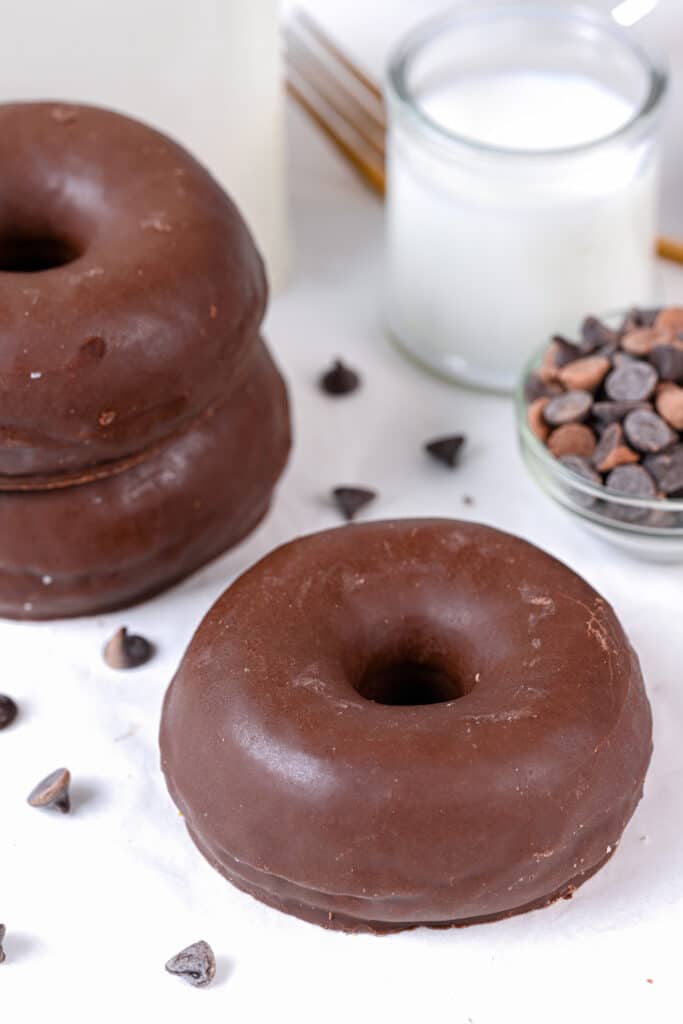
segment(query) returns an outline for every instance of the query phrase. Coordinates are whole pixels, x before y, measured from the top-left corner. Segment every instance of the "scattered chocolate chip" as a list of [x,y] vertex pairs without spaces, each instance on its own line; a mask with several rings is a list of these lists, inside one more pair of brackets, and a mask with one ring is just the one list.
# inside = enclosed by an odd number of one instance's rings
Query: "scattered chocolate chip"
[[140,667],[150,660],[154,653],[154,646],[145,638],[139,635],[129,634],[126,627],[121,627],[110,639],[104,647],[103,656],[107,665],[113,669],[122,670]]
[[677,437],[665,421],[652,410],[635,410],[627,415],[624,421],[624,428],[627,439],[633,447],[642,452],[657,453],[675,442]]
[[215,976],[216,968],[216,961],[213,951],[207,942],[200,940],[187,947],[170,959],[165,966],[167,972],[181,976],[194,986],[199,987],[208,985]]
[[0,964],[4,962],[6,958],[6,955],[3,946],[4,941],[6,933],[6,927],[4,924],[0,924]]
[[529,403],[527,411],[527,421],[530,429],[535,436],[542,442],[546,441],[550,433],[551,429],[545,421],[543,414],[544,410],[548,403],[549,397],[540,397]]
[[340,396],[352,393],[360,386],[360,378],[358,374],[340,360],[336,360],[330,369],[323,374],[320,379],[320,385],[323,391],[332,396]]
[[614,401],[643,401],[651,397],[657,385],[658,376],[654,367],[645,362],[634,360],[623,364],[611,372],[607,377],[605,383],[605,390],[608,397]]
[[683,330],[683,308],[679,307],[668,307],[661,310],[657,316],[655,322],[655,327],[659,329],[671,331],[675,333]]
[[454,468],[458,464],[460,453],[466,439],[464,435],[457,434],[438,438],[424,444],[424,448],[430,455],[450,468]]
[[357,487],[342,486],[336,488],[332,491],[332,495],[337,506],[344,517],[348,521],[353,520],[359,511],[377,498],[377,491],[369,489]]
[[602,401],[594,403],[591,412],[594,417],[605,424],[623,420],[628,413],[640,409],[649,409],[650,405],[645,402],[618,402]]
[[653,348],[649,355],[649,360],[658,372],[660,380],[683,383],[683,349],[673,344],[659,344]]
[[678,431],[683,431],[683,389],[672,382],[668,381],[660,383],[657,390],[655,401],[655,406],[658,413],[671,427]]
[[606,357],[598,355],[591,355],[573,361],[560,369],[558,376],[562,384],[570,390],[578,390],[595,391],[605,378],[611,367],[610,361]]
[[474,506],[474,498],[469,495],[463,495],[462,501],[465,506]]
[[673,497],[683,496],[683,445],[677,445],[676,447],[662,454],[647,456],[644,461],[644,465],[654,478],[659,489],[667,495]]
[[53,807],[64,813],[68,813],[70,809],[70,802],[69,789],[71,778],[69,770],[65,768],[61,768],[54,771],[35,786],[29,795],[28,802],[32,807]]
[[544,419],[552,426],[560,426],[568,423],[581,421],[588,415],[593,401],[592,396],[589,392],[582,390],[568,392],[550,399],[544,410]]
[[613,422],[606,427],[601,436],[592,458],[593,465],[602,473],[607,473],[619,465],[635,463],[639,462],[640,456],[625,444],[623,428],[618,422]]
[[12,724],[18,714],[18,709],[16,704],[9,696],[0,694],[0,731]]
[[615,468],[607,475],[606,484],[608,488],[629,496],[648,499],[656,497],[656,488],[654,480],[641,465],[623,465]]
[[558,458],[562,456],[572,454],[590,458],[596,447],[596,437],[592,430],[586,425],[577,423],[570,423],[559,427],[552,431],[547,440],[547,446],[554,456]]
[[618,333],[607,327],[604,323],[594,316],[589,316],[584,321],[581,330],[582,343],[580,347],[583,354],[589,354],[595,352],[599,347],[606,346],[612,346],[616,348],[619,338]]

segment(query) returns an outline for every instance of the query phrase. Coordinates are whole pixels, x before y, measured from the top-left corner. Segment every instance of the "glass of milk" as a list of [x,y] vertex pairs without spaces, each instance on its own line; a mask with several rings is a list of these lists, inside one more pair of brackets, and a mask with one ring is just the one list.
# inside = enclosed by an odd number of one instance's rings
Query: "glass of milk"
[[387,317],[393,336],[417,359],[448,378],[497,390],[511,390],[530,352],[552,333],[574,333],[585,314],[652,302],[659,172],[658,122],[668,74],[636,38],[591,9],[550,2],[496,3],[469,2],[415,30],[397,49],[388,70]]

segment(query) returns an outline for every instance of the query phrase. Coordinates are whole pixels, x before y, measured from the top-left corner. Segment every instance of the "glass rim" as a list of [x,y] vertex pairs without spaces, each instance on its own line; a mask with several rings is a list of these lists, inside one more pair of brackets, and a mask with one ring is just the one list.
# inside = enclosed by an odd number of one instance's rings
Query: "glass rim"
[[[555,6],[541,0],[524,0],[512,4],[493,1],[475,5],[470,2],[423,21],[405,35],[395,47],[386,66],[385,81],[389,98],[410,114],[422,130],[434,140],[485,155],[497,155],[512,158],[540,159],[559,158],[587,153],[628,135],[647,121],[657,112],[668,90],[669,80],[668,66],[662,57],[639,42],[612,18],[582,4]],[[457,29],[478,22],[484,24],[495,20],[527,17],[531,15],[559,22],[589,24],[613,37],[615,41],[637,58],[647,75],[649,86],[646,96],[624,124],[604,135],[575,145],[542,149],[519,148],[492,144],[450,130],[424,110],[417,95],[408,84],[408,74],[413,62],[443,31]]]

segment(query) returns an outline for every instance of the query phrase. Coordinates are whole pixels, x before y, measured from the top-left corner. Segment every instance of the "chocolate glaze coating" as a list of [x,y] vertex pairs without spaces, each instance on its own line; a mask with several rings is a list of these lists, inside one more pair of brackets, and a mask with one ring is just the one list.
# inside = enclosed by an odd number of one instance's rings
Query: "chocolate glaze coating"
[[[640,798],[651,751],[651,716],[637,659],[612,609],[590,586],[561,563],[519,539],[483,526],[444,520],[409,520],[349,526],[314,535],[277,549],[236,581],[215,604],[199,628],[166,695],[161,725],[161,759],[168,786],[196,843],[214,867],[241,888],[274,907],[326,926],[353,931],[390,931],[423,924],[438,926],[491,920],[536,907],[573,891],[609,858]],[[448,698],[438,703],[378,703],[419,697]]]
[[274,486],[286,462],[290,442],[287,399],[284,384],[263,343],[254,338],[243,375],[225,388],[226,398],[208,408],[187,429],[140,464],[102,480],[52,491],[0,494],[0,616],[37,619],[88,614],[134,603],[177,581],[234,544],[254,528],[267,511]]
[[145,125],[103,109],[48,103],[0,105],[0,474],[6,477],[60,473],[130,456],[173,435],[219,397],[227,372],[235,372],[258,331],[267,301],[263,265],[238,210],[206,170],[178,145]]

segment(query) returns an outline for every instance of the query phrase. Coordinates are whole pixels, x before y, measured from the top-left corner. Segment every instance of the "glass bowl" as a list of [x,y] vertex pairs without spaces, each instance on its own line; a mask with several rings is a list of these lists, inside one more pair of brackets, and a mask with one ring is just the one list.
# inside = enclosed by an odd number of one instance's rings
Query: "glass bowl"
[[[515,400],[518,438],[522,456],[534,480],[548,496],[577,518],[579,522],[593,534],[633,555],[661,562],[683,561],[683,498],[637,498],[591,482],[574,472],[558,461],[530,429],[527,420],[528,403],[525,398],[525,384],[529,375],[539,368],[548,346],[547,342],[534,355],[526,366],[516,390]],[[605,317],[603,322],[612,325],[615,317]]]

